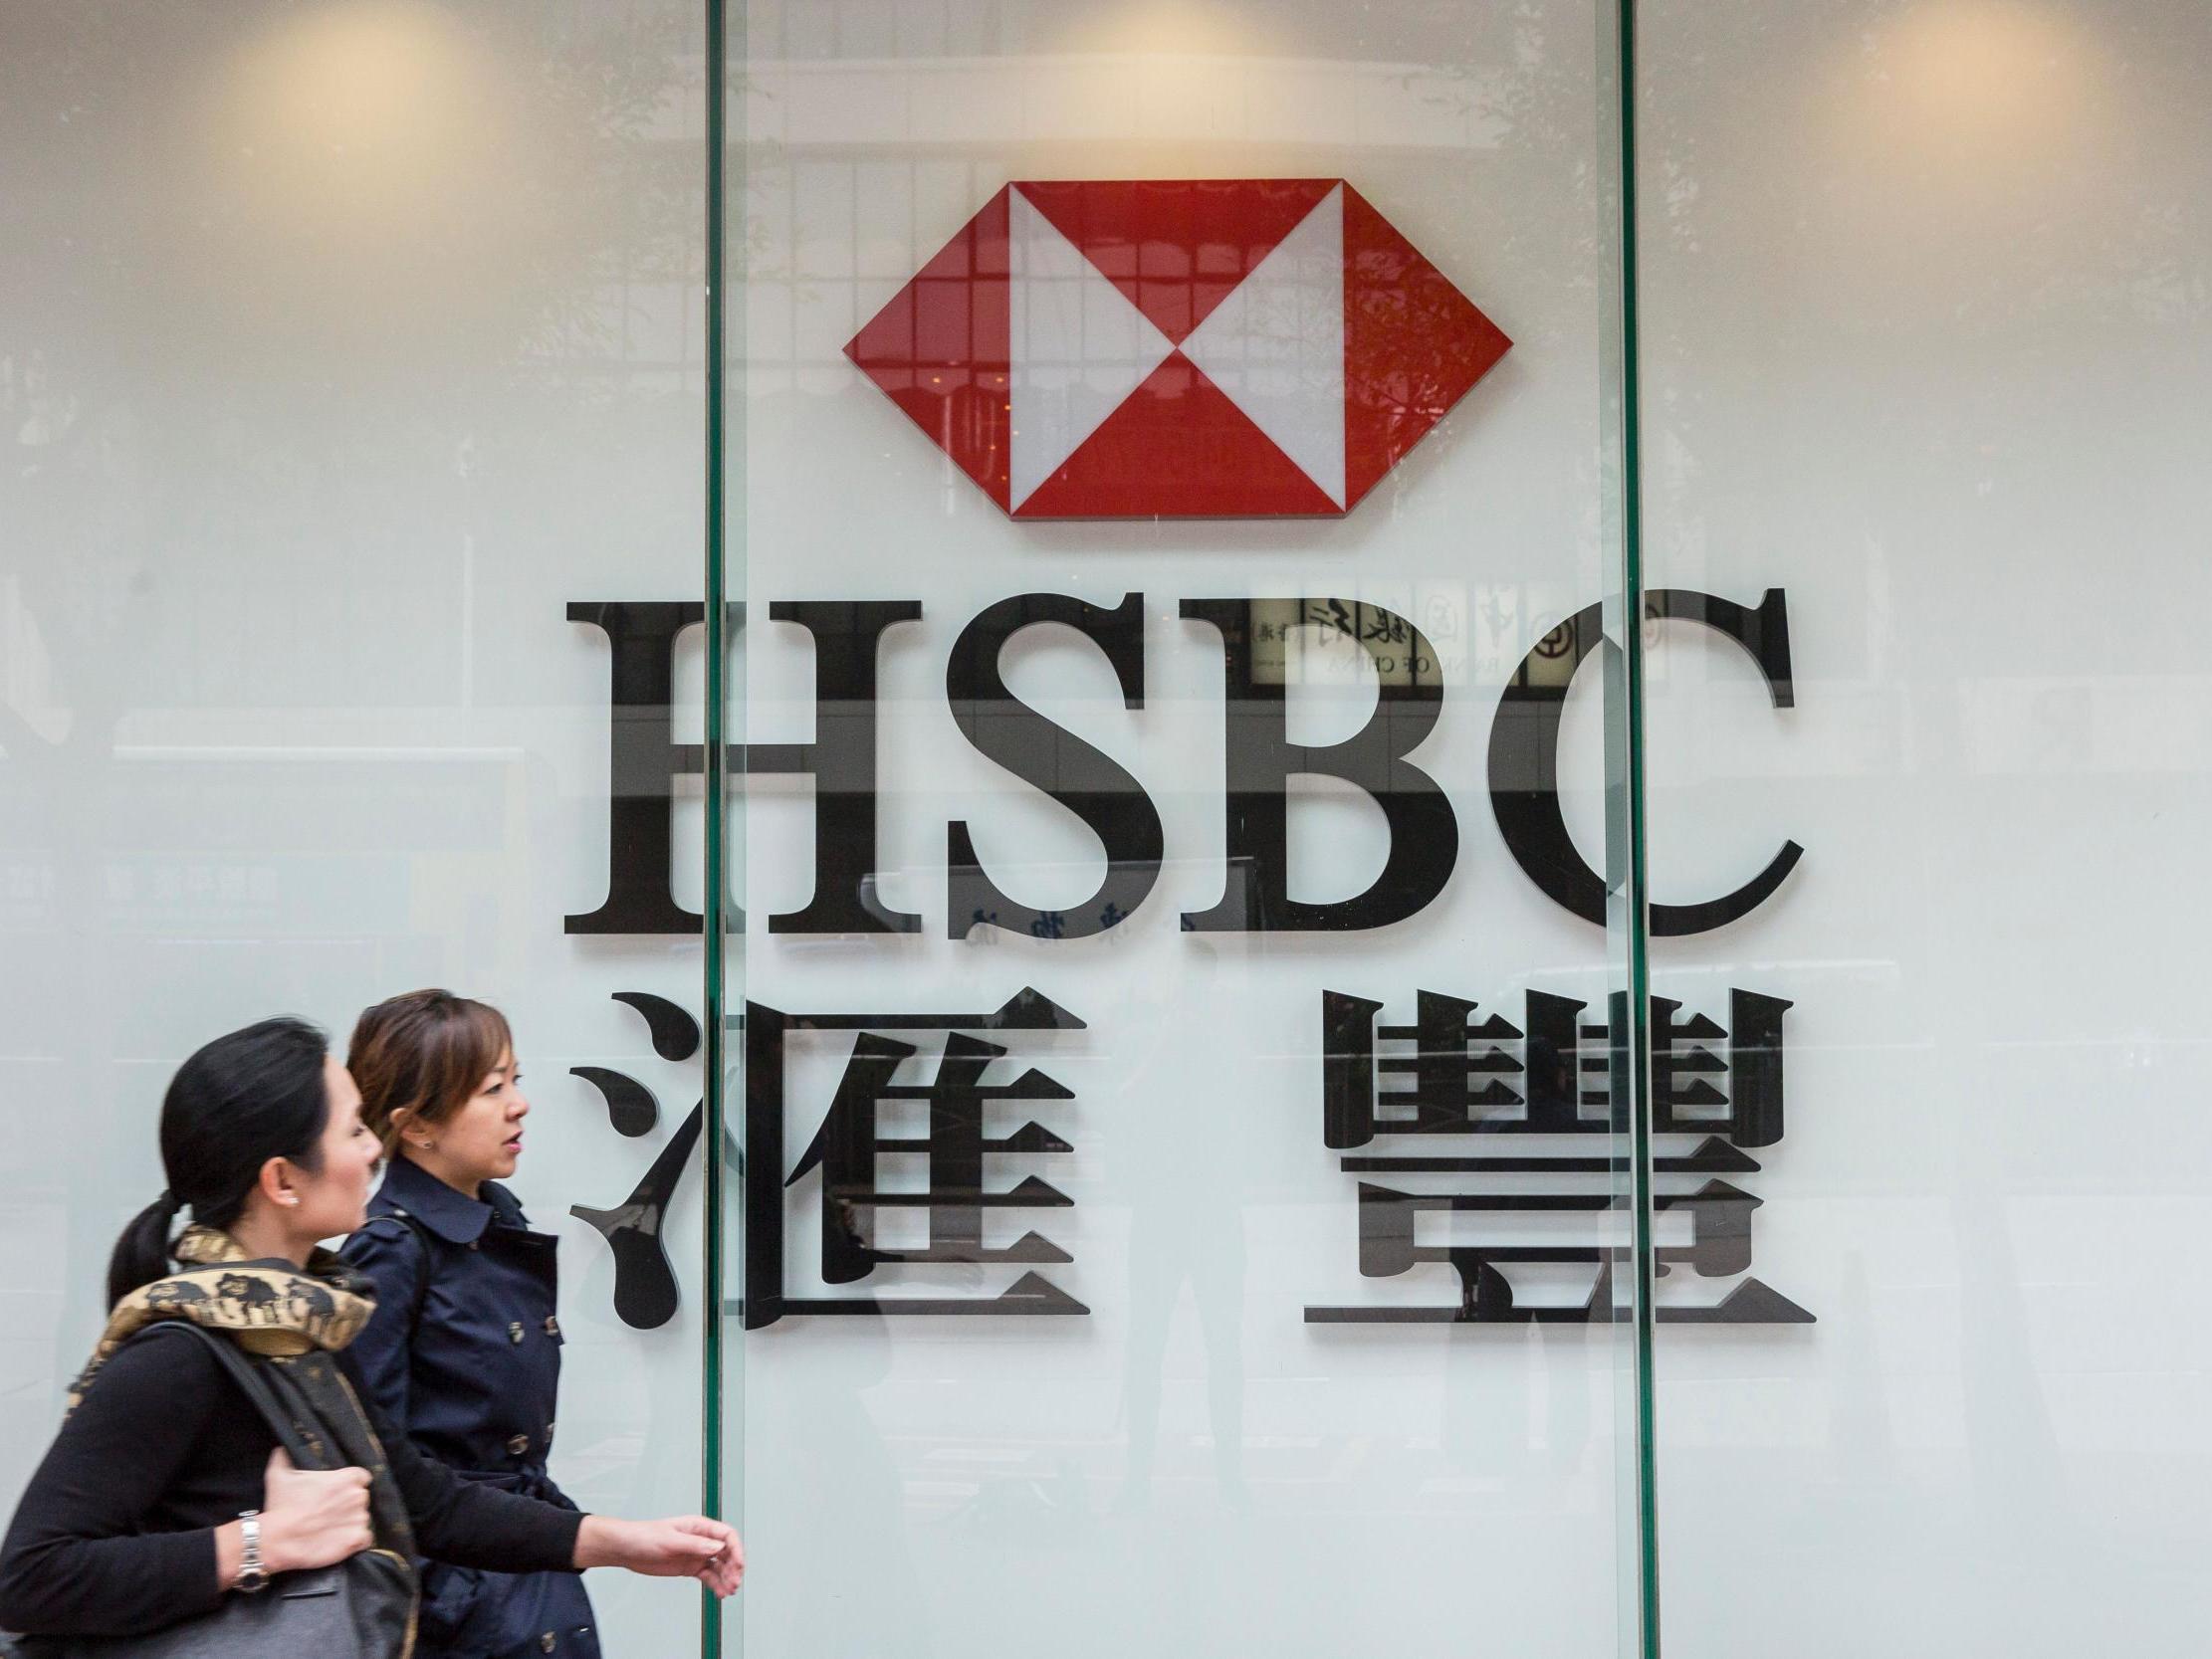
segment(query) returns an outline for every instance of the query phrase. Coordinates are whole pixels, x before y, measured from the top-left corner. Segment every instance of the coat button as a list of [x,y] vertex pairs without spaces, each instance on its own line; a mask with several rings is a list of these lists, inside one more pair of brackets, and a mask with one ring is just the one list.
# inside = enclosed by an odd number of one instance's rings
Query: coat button
[[557,1646],[555,1633],[549,1631],[542,1634],[538,1644],[542,1652],[553,1653]]
[[530,1450],[531,1440],[527,1434],[515,1434],[506,1443],[506,1451],[513,1456],[522,1456]]
[[524,1339],[524,1326],[519,1322],[512,1322],[507,1329],[512,1345],[520,1345]]
[[560,1336],[560,1330],[557,1320],[554,1316],[548,1316],[544,1322],[544,1329],[547,1336],[556,1338]]

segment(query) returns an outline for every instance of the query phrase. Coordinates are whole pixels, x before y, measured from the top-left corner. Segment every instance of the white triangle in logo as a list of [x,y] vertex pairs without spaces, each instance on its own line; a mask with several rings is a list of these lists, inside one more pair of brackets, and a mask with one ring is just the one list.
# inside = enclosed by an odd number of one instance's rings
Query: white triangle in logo
[[1341,508],[1345,502],[1346,480],[1344,385],[1343,187],[1339,184],[1217,306],[1181,345],[1185,354]]
[[1009,191],[1010,506],[1017,509],[1169,355],[1174,347],[1161,330],[1016,189]]

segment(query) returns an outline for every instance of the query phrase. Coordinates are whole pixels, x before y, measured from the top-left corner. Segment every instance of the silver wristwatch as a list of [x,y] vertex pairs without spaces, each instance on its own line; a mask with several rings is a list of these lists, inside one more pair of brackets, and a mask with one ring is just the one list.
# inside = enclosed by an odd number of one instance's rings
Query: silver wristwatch
[[241,1513],[243,1551],[240,1570],[232,1587],[243,1593],[255,1593],[265,1589],[270,1581],[262,1556],[260,1511],[250,1510]]

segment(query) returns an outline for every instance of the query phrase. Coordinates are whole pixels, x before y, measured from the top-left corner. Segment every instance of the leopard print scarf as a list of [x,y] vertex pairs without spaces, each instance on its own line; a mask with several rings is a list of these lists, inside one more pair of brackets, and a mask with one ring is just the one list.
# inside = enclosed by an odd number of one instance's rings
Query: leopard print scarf
[[154,1322],[173,1318],[232,1335],[247,1351],[266,1356],[296,1356],[316,1349],[334,1350],[344,1348],[366,1325],[375,1308],[369,1282],[330,1252],[317,1250],[303,1271],[288,1264],[250,1261],[241,1247],[225,1233],[195,1225],[184,1232],[173,1251],[186,1270],[140,1288],[115,1306],[94,1352],[71,1389],[70,1403],[73,1408],[102,1366],[123,1343]]

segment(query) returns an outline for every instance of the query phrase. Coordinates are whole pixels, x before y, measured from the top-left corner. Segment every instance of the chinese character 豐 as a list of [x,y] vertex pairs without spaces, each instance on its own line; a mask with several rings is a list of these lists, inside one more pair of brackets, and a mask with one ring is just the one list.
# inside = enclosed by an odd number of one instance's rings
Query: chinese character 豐
[[[1612,1138],[1611,1089],[1599,1086],[1626,1058],[1611,1051],[1612,1024],[1583,1022],[1581,1000],[1529,990],[1521,1026],[1455,997],[1419,990],[1412,1024],[1377,1024],[1383,1003],[1330,990],[1323,993],[1323,1141],[1358,1176],[1359,1271],[1366,1278],[1396,1277],[1426,1263],[1448,1264],[1459,1283],[1451,1304],[1308,1307],[1308,1323],[1493,1323],[1612,1320],[1621,1312],[1612,1276],[1628,1245],[1609,1223],[1626,1208],[1618,1141],[1600,1139],[1588,1153],[1559,1137]],[[1727,1178],[1760,1169],[1743,1148],[1770,1145],[1783,1135],[1781,1023],[1787,1000],[1733,990],[1728,1031],[1701,1014],[1681,1021],[1679,1002],[1652,998],[1653,1133],[1702,1138],[1688,1150],[1659,1149],[1654,1160],[1655,1274],[1686,1265],[1697,1278],[1738,1279],[1718,1301],[1659,1300],[1654,1315],[1669,1323],[1810,1323],[1812,1315],[1748,1275],[1754,1198]],[[1514,1267],[1589,1270],[1578,1293],[1541,1292],[1516,1286]],[[1479,1156],[1435,1150],[1438,1136],[1485,1138]],[[1363,1153],[1351,1149],[1416,1137],[1407,1148]],[[1727,1058],[1705,1045],[1725,1038]]]

